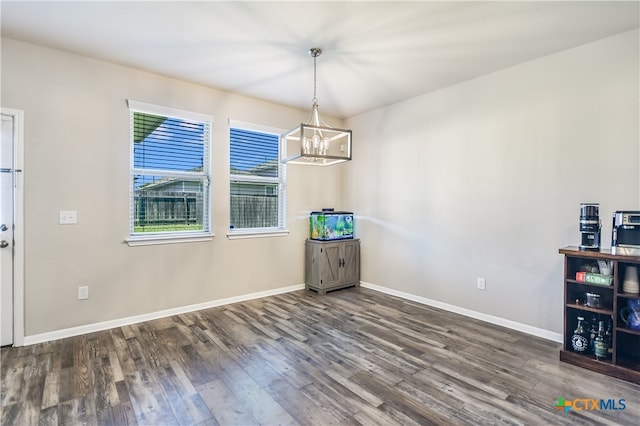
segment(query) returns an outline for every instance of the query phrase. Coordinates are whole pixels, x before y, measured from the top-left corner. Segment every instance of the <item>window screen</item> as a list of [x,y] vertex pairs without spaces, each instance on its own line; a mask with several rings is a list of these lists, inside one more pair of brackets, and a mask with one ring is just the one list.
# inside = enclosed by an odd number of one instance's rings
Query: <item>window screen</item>
[[275,229],[283,229],[285,225],[285,200],[284,167],[279,161],[279,135],[245,128],[231,127],[230,132],[230,230],[238,230],[269,231]]
[[139,235],[165,233],[210,233],[209,206],[209,174],[210,165],[209,151],[211,122],[193,119],[190,114],[161,107],[155,107],[162,113],[155,113],[154,106],[130,102],[132,137],[131,200],[130,235]]

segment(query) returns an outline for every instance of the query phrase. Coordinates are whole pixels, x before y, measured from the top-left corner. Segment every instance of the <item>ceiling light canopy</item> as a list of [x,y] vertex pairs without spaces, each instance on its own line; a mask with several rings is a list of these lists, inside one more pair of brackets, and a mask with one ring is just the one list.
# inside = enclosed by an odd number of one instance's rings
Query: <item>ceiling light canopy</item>
[[341,163],[351,160],[352,140],[352,131],[348,130],[333,128],[320,118],[316,93],[317,74],[316,69],[316,59],[323,51],[319,48],[311,48],[309,52],[314,61],[314,96],[312,100],[312,113],[308,123],[302,123],[280,136],[281,152],[281,159],[282,163],[325,166]]

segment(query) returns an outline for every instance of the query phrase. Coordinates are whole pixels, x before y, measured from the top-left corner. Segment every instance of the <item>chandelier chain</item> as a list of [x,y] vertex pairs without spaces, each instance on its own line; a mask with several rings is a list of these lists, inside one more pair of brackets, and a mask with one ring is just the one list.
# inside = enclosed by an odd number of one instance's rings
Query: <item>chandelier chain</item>
[[314,96],[312,100],[314,104],[317,104],[317,63],[316,61],[318,56],[322,53],[322,49],[317,47],[316,48],[312,48],[309,50],[309,54],[313,57],[314,61]]
[[314,96],[312,100],[314,104],[317,103],[317,74],[316,61],[317,57],[315,55],[314,58],[314,88],[313,90]]

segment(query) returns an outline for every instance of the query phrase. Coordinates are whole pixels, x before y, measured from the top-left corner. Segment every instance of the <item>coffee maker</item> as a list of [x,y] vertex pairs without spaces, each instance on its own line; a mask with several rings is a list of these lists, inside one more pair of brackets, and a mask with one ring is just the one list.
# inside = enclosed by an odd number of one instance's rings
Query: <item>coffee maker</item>
[[613,216],[612,231],[612,254],[629,255],[640,256],[640,211],[616,211]]
[[601,228],[601,223],[599,217],[599,203],[581,203],[580,216],[580,221],[581,243],[579,247],[580,250],[600,250]]

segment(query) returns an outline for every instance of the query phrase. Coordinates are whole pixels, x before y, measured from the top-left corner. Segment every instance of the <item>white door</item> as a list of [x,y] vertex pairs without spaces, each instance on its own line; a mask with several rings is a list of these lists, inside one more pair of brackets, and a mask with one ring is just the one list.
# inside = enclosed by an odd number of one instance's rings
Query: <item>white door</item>
[[14,176],[15,116],[2,114],[2,126],[0,148],[0,267],[0,341],[1,346],[13,344],[13,313],[14,295],[13,274],[14,258],[13,252],[14,242]]

